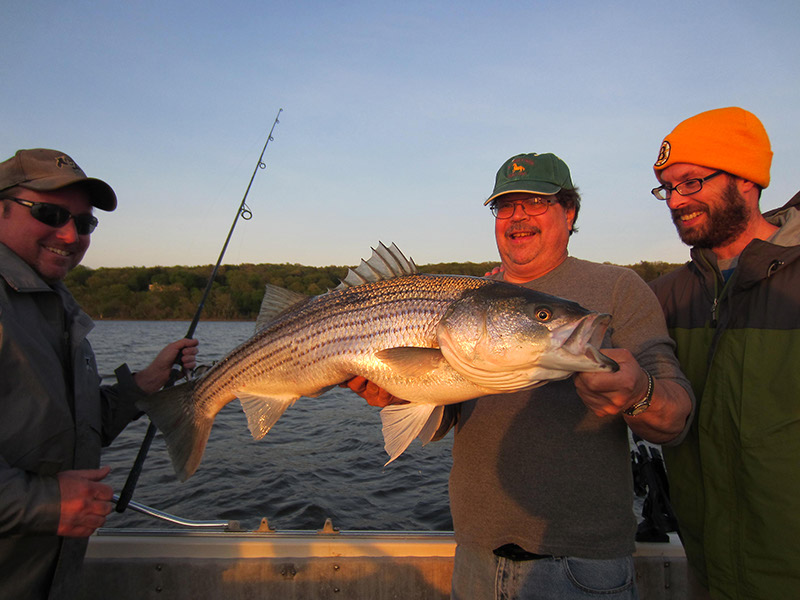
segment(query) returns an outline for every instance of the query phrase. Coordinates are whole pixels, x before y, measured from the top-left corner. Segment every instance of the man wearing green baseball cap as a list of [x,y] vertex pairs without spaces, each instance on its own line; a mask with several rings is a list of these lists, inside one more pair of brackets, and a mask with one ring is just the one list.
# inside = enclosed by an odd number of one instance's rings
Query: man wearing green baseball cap
[[137,397],[157,391],[167,381],[174,361],[182,351],[182,366],[194,369],[197,340],[180,340],[165,347],[150,366],[132,375],[125,364],[117,370],[118,384],[102,387],[87,335],[94,325],[61,282],[68,272],[80,263],[90,244],[91,234],[99,224],[92,208],[113,211],[118,203],[113,189],[103,181],[88,177],[66,153],[48,149],[21,150],[0,165],[0,405],[4,417],[0,422],[0,597],[11,599],[69,598],[74,594],[88,538],[103,523],[112,506],[112,488],[102,482],[110,468],[99,468],[101,445],[108,445],[129,422],[141,414],[134,404]]
[[[434,439],[439,439],[454,427],[453,464],[450,476],[450,504],[457,544],[451,596],[455,600],[495,598],[574,600],[587,598],[587,593],[618,600],[637,598],[632,556],[637,523],[632,509],[633,495],[627,427],[642,438],[655,443],[677,443],[685,435],[693,403],[689,383],[681,374],[658,302],[643,280],[632,270],[569,257],[568,246],[582,201],[566,164],[556,154],[519,154],[506,161],[497,173],[493,191],[485,203],[492,211],[502,269],[492,277],[575,301],[590,310],[614,315],[603,344],[603,352],[620,364],[616,373],[583,373],[527,391],[480,398],[448,406]],[[349,387],[377,406],[399,401],[361,378],[350,380]]]

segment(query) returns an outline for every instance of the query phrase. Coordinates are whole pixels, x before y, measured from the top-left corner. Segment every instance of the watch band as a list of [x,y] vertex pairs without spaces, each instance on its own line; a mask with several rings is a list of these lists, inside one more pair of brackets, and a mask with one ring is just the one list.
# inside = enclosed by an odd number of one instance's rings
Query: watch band
[[646,369],[642,369],[645,373],[648,379],[648,388],[644,397],[623,411],[624,414],[628,416],[636,416],[646,411],[650,406],[654,389],[654,380],[651,374]]

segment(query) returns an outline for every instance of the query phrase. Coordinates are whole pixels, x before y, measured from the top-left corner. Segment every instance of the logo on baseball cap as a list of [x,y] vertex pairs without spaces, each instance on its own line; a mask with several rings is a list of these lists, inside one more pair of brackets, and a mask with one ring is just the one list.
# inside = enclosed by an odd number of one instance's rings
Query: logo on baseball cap
[[485,201],[484,205],[488,204],[499,196],[510,193],[519,192],[533,193],[545,195],[553,195],[564,189],[575,189],[571,179],[569,169],[565,162],[552,153],[540,154],[530,153],[517,155],[507,160],[497,172],[495,185],[491,196]]

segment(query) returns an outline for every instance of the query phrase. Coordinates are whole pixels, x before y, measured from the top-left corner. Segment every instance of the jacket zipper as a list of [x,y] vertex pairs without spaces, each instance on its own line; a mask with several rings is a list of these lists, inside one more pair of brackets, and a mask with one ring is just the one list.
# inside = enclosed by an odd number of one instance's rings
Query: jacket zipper
[[717,325],[717,312],[719,303],[719,299],[715,296],[712,303],[711,312],[711,322],[712,328],[716,329]]
[[711,311],[711,328],[716,329],[718,322],[719,301],[728,286],[729,281],[725,283],[720,291],[719,287],[720,277],[717,273],[717,269],[707,260],[705,256],[701,255],[700,257],[705,264],[714,281]]

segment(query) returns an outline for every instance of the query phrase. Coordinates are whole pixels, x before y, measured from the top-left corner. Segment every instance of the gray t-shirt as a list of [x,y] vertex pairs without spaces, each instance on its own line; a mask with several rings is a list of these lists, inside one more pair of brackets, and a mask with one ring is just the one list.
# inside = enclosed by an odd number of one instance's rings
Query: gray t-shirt
[[[627,426],[622,417],[597,417],[582,403],[570,378],[529,391],[484,397],[463,403],[454,436],[453,463],[450,479],[450,500],[457,542],[492,549],[512,542],[534,553],[602,559],[630,555],[634,550],[636,521],[632,508],[633,497],[631,465]],[[630,349],[641,366],[658,379],[674,379],[690,391],[690,385],[681,373],[658,301],[644,281],[633,270],[569,258],[553,271],[524,285],[536,290],[576,301],[588,309],[613,315],[603,346]]]

